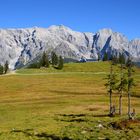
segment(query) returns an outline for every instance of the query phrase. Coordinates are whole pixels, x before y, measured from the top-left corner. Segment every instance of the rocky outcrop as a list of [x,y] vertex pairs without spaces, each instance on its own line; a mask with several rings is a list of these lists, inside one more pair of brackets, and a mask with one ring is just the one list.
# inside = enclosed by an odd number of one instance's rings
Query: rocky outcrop
[[[59,55],[61,55],[66,58],[72,58],[70,59],[80,60],[81,56],[87,59],[97,59],[98,57],[99,52],[102,58],[105,52],[109,54],[115,53],[116,55],[122,52],[130,53],[133,58],[138,61],[140,61],[140,39],[135,39],[129,42],[127,38],[123,35],[119,33],[115,32],[114,32],[110,29],[104,29],[94,34],[95,33],[83,33],[74,31],[69,28],[62,25],[59,26],[52,26],[48,28],[38,28],[38,27],[23,29],[1,29],[0,32],[0,63],[4,64],[6,60],[8,60],[10,65],[10,68],[13,69],[20,66],[21,67],[25,65],[31,61],[36,59],[43,51],[47,51],[49,52],[54,51]],[[129,45],[129,50],[128,48]]]

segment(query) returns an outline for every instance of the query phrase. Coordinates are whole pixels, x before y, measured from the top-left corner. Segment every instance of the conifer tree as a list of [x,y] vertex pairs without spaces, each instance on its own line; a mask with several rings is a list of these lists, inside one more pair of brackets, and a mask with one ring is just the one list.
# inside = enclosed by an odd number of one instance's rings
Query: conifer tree
[[0,75],[2,75],[4,71],[4,67],[0,64]]
[[113,70],[113,64],[111,60],[110,65],[110,72],[108,76],[107,74],[107,78],[105,79],[107,79],[107,83],[105,85],[107,89],[107,91],[109,94],[109,100],[110,104],[109,111],[109,115],[112,116],[114,115],[114,112],[112,112],[113,105],[112,102],[112,94],[115,89],[116,91],[116,85],[117,81],[115,72]]
[[9,64],[8,61],[6,61],[4,67],[4,73],[6,74],[9,68]]
[[100,53],[100,52],[97,53],[98,57],[98,60],[99,62],[101,58]]
[[103,58],[103,61],[107,61],[108,59],[108,55],[105,51]]
[[45,65],[48,69],[50,64],[48,55],[46,53]]
[[132,119],[131,110],[131,93],[132,91],[131,90],[134,85],[134,80],[132,76],[133,69],[132,66],[133,68],[131,57],[130,59],[130,55],[129,53],[128,59],[126,64],[127,68],[127,79],[128,77],[127,81],[128,83],[127,87],[128,101],[128,118],[131,119]]
[[123,53],[121,53],[123,54],[119,53],[119,60],[118,60],[120,64],[125,64],[125,57]]
[[40,65],[43,67],[47,67],[48,69],[49,65],[49,60],[48,56],[46,52],[43,52],[40,62]]
[[63,59],[61,55],[59,58],[59,63],[57,68],[61,70],[63,67],[63,62],[64,64]]
[[46,52],[44,51],[41,58],[40,63],[41,66],[44,67],[45,67],[46,63]]
[[51,57],[52,62],[52,66],[56,67],[58,64],[58,57],[55,52],[52,52]]

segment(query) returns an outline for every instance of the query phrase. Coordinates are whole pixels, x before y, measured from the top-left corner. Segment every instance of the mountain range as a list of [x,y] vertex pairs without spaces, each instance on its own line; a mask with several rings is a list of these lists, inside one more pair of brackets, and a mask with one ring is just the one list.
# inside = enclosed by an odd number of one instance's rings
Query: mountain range
[[123,53],[127,56],[129,54],[131,55],[134,61],[140,62],[140,39],[134,39],[130,41],[122,34],[118,32],[115,32],[110,29],[104,29],[100,30],[96,33],[82,32],[73,31],[73,30],[65,26],[61,25],[57,26],[54,25],[48,28],[40,28],[36,27],[23,29],[0,29],[0,64],[3,64],[2,65],[7,61],[9,62],[9,66],[11,69],[15,69],[20,66],[20,67],[24,66],[29,63],[35,59],[45,51],[51,52],[53,51],[62,56],[65,58],[68,58],[76,60],[80,60],[82,57],[86,59],[92,59],[97,60],[98,58],[98,54],[100,54],[102,60],[105,52],[109,55],[113,54],[115,55],[119,55],[119,53]]

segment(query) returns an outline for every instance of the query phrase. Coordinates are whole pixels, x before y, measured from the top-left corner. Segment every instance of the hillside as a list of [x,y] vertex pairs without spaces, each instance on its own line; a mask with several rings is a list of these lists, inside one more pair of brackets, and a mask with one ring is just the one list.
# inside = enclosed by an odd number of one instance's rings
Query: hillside
[[[81,140],[85,139],[116,139],[120,138],[129,139],[136,139],[140,137],[139,131],[140,129],[140,125],[139,121],[133,122],[129,122],[126,126],[124,121],[127,117],[127,98],[125,94],[123,97],[123,114],[120,120],[118,116],[111,118],[107,116],[108,113],[109,99],[108,95],[104,86],[105,80],[106,75],[109,70],[109,64],[106,62],[92,62],[90,63],[73,63],[65,64],[63,70],[45,69],[24,69],[18,70],[15,74],[0,76],[0,119],[1,123],[0,128],[0,139],[20,140],[18,139],[27,140],[31,139],[34,140],[46,140],[48,139],[53,140],[57,139],[59,140],[63,139],[73,140],[77,139]],[[137,81],[137,85],[134,90],[135,92],[132,98],[132,107],[136,109],[137,116],[140,120],[140,104],[139,100],[140,86],[140,69],[135,68],[135,80]],[[113,94],[113,103],[117,106],[118,101],[117,94]],[[112,124],[117,122],[118,128]],[[117,66],[114,70],[118,71]]]

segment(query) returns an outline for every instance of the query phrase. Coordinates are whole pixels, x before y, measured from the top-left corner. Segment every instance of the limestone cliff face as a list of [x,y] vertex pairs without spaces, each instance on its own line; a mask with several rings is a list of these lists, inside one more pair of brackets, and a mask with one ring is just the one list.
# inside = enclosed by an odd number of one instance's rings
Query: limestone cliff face
[[[43,51],[47,51],[49,52],[54,51],[59,55],[61,55],[66,58],[70,58],[78,60],[82,57],[84,57],[88,59],[97,59],[98,55],[97,55],[99,52],[102,57],[106,51],[109,54],[115,53],[116,54],[123,51],[124,52],[130,53],[135,60],[140,61],[140,39],[135,39],[129,42],[126,37],[119,33],[115,32],[114,32],[110,29],[104,29],[94,34],[95,33],[83,33],[74,31],[69,28],[62,25],[59,26],[52,26],[48,28],[38,28],[38,27],[23,29],[1,29],[0,32],[0,64],[4,64],[6,60],[8,60],[10,65],[10,68],[13,69],[20,65],[21,66],[23,66],[39,56]],[[129,50],[128,48],[129,45]]]

